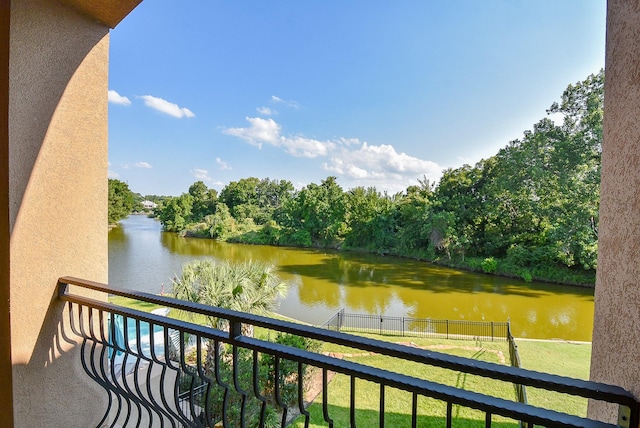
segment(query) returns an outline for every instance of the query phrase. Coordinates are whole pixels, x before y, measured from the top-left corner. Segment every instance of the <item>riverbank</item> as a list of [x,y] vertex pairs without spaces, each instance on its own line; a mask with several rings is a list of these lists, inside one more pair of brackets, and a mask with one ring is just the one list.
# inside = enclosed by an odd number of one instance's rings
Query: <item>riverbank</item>
[[211,239],[184,238],[174,233],[162,233],[160,222],[141,216],[131,216],[109,233],[109,284],[155,294],[171,291],[172,278],[181,275],[183,265],[197,259],[208,258],[238,262],[253,260],[273,264],[283,280],[289,284],[287,295],[280,300],[278,313],[319,326],[343,308],[350,313],[397,317],[506,322],[510,318],[514,336],[547,339],[590,340],[593,322],[593,289],[536,282],[528,283],[499,276],[479,274],[404,257],[359,252],[226,243]]
[[[398,251],[391,249],[376,249],[345,246],[343,242],[336,242],[330,245],[322,245],[318,242],[307,245],[302,245],[296,241],[290,241],[282,234],[273,232],[273,226],[268,227],[251,224],[237,229],[221,238],[214,239],[224,242],[253,245],[266,245],[284,248],[303,248],[371,254],[382,256],[391,256],[435,264],[441,266],[473,272],[510,278],[515,278],[528,282],[536,281],[545,283],[591,288],[595,286],[595,270],[589,270],[550,263],[538,264],[512,258],[474,257],[452,254],[448,256],[439,255],[432,249],[415,248],[412,252]],[[179,236],[203,239],[212,239],[205,224],[190,224],[181,232]]]

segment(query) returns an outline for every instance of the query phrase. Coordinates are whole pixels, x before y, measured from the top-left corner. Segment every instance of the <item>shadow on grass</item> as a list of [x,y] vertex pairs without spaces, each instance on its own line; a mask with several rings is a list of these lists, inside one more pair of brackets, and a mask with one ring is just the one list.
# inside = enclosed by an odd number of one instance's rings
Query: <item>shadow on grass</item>
[[[344,427],[351,426],[349,407],[328,405],[328,414],[335,427]],[[358,409],[355,413],[356,426],[367,427],[380,427],[380,415],[379,411]],[[384,415],[384,426],[396,428],[412,426],[412,419],[410,414],[391,412],[387,411]],[[456,417],[456,406],[454,406],[451,426],[467,428],[485,427],[484,413],[478,412],[478,418]],[[446,416],[418,415],[416,427],[447,427]],[[329,423],[323,418],[322,404],[314,404],[309,407],[310,419],[309,427],[328,427]],[[491,428],[515,428],[520,426],[517,421],[505,420],[496,420],[491,423]],[[294,428],[304,427],[304,416],[300,416],[289,426]]]

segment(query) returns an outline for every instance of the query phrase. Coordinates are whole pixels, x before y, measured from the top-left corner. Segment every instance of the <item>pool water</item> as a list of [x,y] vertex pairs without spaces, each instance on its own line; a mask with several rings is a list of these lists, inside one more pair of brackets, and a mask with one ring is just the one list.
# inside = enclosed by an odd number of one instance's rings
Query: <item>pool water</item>
[[[134,353],[140,353],[143,357],[152,358],[151,350],[150,323],[143,321],[137,321],[132,318],[127,318],[125,323],[123,316],[115,314],[111,316],[115,325],[115,338],[111,325],[112,319],[109,320],[109,342],[114,343],[118,349],[116,355],[124,354],[122,350],[126,348],[125,341],[128,343],[128,348]],[[164,357],[164,328],[155,324],[153,330],[154,351],[156,357]],[[137,343],[138,340],[137,329],[139,329],[140,344]],[[112,347],[109,351],[110,358],[113,352]],[[125,326],[126,324],[126,335],[125,332]]]

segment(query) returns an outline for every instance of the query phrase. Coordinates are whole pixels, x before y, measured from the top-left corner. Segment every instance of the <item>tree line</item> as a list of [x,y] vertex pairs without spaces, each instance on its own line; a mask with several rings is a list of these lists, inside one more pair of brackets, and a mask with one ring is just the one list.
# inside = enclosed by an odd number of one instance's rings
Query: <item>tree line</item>
[[166,231],[233,242],[260,244],[357,250],[411,257],[479,271],[562,283],[594,284],[596,268],[603,104],[604,70],[568,87],[560,99],[549,108],[548,113],[560,113],[564,120],[559,124],[545,117],[524,133],[523,138],[512,141],[494,156],[471,165],[447,169],[437,184],[422,179],[402,192],[391,194],[379,191],[374,187],[360,187],[344,190],[332,176],[298,190],[289,181],[250,177],[231,182],[218,193],[200,181],[196,182],[182,196],[165,198],[155,212]]
[[158,204],[162,204],[165,200],[171,198],[166,196],[152,195],[148,195],[144,196],[138,193],[134,193],[125,182],[115,179],[108,179],[108,224],[113,225],[133,213],[147,213],[152,214],[149,209],[143,207],[143,201],[149,201]]

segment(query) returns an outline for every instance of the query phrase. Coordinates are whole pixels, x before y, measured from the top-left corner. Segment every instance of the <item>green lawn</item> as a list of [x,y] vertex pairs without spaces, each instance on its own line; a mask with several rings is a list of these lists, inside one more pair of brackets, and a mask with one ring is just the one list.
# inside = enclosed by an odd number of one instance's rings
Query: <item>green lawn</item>
[[109,296],[108,301],[113,304],[129,308],[146,312],[150,312],[155,309],[159,308],[162,306],[151,303],[141,301],[125,297],[117,296]]
[[[324,344],[323,351],[354,355],[345,359],[450,385],[511,400],[516,399],[512,384],[447,370],[380,356],[358,356],[359,351],[338,345]],[[588,380],[591,349],[591,344],[560,342],[526,341],[519,340],[518,346],[523,368]],[[506,342],[482,342],[412,338],[384,337],[372,335],[370,337],[397,342],[412,342],[419,346],[451,354],[485,361],[508,364],[509,356]],[[359,426],[378,426],[379,410],[379,386],[359,379],[356,383],[356,421]],[[528,387],[527,391],[530,404],[586,417],[587,400]],[[350,419],[348,400],[350,389],[350,382],[348,376],[336,375],[328,387],[328,413],[336,426],[348,426]],[[389,426],[410,426],[411,394],[387,388],[385,396],[385,423]],[[446,405],[439,401],[421,397],[418,402],[418,426],[445,426]],[[484,413],[453,406],[454,426],[467,427],[484,425]],[[310,407],[311,427],[323,427],[328,426],[324,419],[322,405],[322,395]],[[493,416],[492,426],[505,427],[518,426],[514,421]],[[293,426],[304,427],[303,419],[299,418]]]
[[[346,354],[345,359],[363,364],[401,373],[444,384],[512,400],[515,396],[513,384],[460,373],[459,372],[377,355],[362,355],[363,352],[336,345],[324,344],[323,351]],[[382,339],[397,342],[411,342],[418,346],[482,361],[504,363],[509,361],[507,342],[489,342],[461,341],[414,338],[386,337]],[[356,422],[358,426],[378,426],[380,387],[368,381],[356,380]],[[336,426],[350,426],[350,417],[348,399],[351,389],[349,376],[336,374],[328,388],[328,413]],[[385,388],[385,426],[411,426],[411,416],[412,394],[391,388]],[[418,427],[445,426],[446,403],[421,396],[418,400]],[[455,426],[466,427],[484,426],[485,413],[453,405],[453,415],[455,419]],[[322,395],[309,408],[311,415],[311,427],[323,427],[328,426],[323,417]],[[516,427],[517,423],[511,420],[495,416],[492,420],[492,427]],[[299,418],[292,426],[299,427],[304,426],[303,418]]]
[[[535,341],[517,340],[518,349],[523,368],[581,379],[589,379],[591,348],[591,343],[582,343]],[[533,405],[561,411],[585,417],[587,409],[587,399],[533,388],[527,387],[528,402]]]
[[[363,355],[362,351],[339,345],[323,343],[322,351],[345,355],[345,359],[388,370],[412,375],[424,379],[477,392],[489,394],[511,400],[515,399],[513,384],[464,374],[458,372],[376,355]],[[592,344],[578,343],[517,340],[522,366],[527,369],[588,380]],[[406,338],[394,336],[362,335],[368,337],[402,343],[410,342],[414,345],[442,352],[474,359],[504,364],[508,364],[509,356],[507,343],[503,341],[487,342],[418,338]],[[537,406],[557,410],[580,416],[586,416],[587,399],[527,387],[528,403]],[[356,380],[356,421],[359,426],[377,426],[379,418],[379,386],[363,380]],[[335,426],[349,426],[350,417],[348,399],[350,395],[350,382],[348,376],[336,375],[328,387],[328,402],[329,416],[333,419]],[[385,423],[389,426],[410,426],[411,394],[388,387],[385,391]],[[418,401],[418,426],[439,426],[444,424],[446,403],[422,397]],[[454,407],[455,426],[484,426],[484,414],[465,408]],[[159,306],[112,295],[109,299],[112,303],[150,312]],[[309,408],[311,415],[311,427],[329,426],[324,420],[322,409],[322,395]],[[515,422],[502,418],[494,417],[492,426],[501,427],[516,426]],[[256,327],[255,337],[267,339],[273,334]],[[299,427],[305,426],[300,419],[291,426]]]

